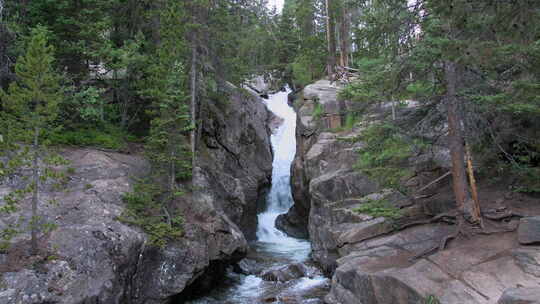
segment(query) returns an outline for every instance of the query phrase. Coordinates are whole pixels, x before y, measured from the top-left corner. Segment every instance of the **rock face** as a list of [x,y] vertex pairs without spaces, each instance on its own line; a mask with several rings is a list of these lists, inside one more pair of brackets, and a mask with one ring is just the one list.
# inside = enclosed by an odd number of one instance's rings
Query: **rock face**
[[[194,192],[183,196],[178,203],[185,217],[185,237],[160,249],[147,244],[147,236],[138,228],[119,221],[124,209],[122,194],[131,190],[134,176],[143,176],[148,168],[142,157],[87,149],[71,149],[63,152],[73,170],[65,190],[43,189],[39,210],[42,220],[57,225],[40,240],[42,255],[27,259],[29,233],[22,233],[12,240],[11,250],[0,254],[0,303],[46,303],[69,304],[95,303],[110,304],[131,303],[158,304],[170,302],[190,286],[207,287],[203,282],[211,282],[209,274],[241,259],[247,251],[247,242],[243,232],[250,235],[255,224],[257,206],[270,182],[272,157],[266,109],[258,98],[244,95],[231,86],[230,101],[221,108],[210,104],[207,110],[209,117],[202,132],[201,157],[193,178]],[[29,218],[29,202],[22,202],[20,211],[8,217],[0,217],[0,229],[4,229],[17,222],[19,217]],[[0,185],[0,198],[17,186],[19,181],[12,180]],[[46,204],[53,199],[56,203]]]
[[540,304],[540,288],[511,288],[506,290],[505,290],[502,296],[497,303],[498,304]]
[[[325,80],[306,87],[294,103],[298,115],[297,130],[297,152],[292,169],[292,187],[295,204],[282,220],[288,224],[280,226],[291,235],[305,228],[312,243],[312,256],[328,275],[333,276],[331,291],[324,301],[331,304],[393,304],[426,303],[430,298],[443,304],[464,303],[496,303],[506,288],[518,286],[530,288],[540,285],[540,246],[519,246],[516,232],[473,237],[453,243],[446,250],[434,253],[425,258],[418,254],[439,247],[440,241],[453,233],[454,226],[443,224],[426,224],[395,231],[395,225],[423,219],[428,214],[438,214],[454,208],[451,197],[417,203],[397,191],[382,188],[377,182],[353,168],[358,158],[358,150],[364,147],[362,133],[369,121],[378,120],[381,113],[388,110],[383,107],[365,110],[362,122],[346,132],[342,130],[343,112],[354,110],[355,104],[337,101],[337,88]],[[413,156],[408,160],[412,175],[402,182],[413,189],[419,189],[448,171],[449,163],[448,150],[442,142],[427,153]],[[398,222],[382,217],[376,217],[354,211],[364,204],[375,201],[384,201],[400,210],[402,217]],[[520,229],[520,242],[529,244],[537,242],[538,232],[535,219],[523,219]],[[400,115],[414,115],[415,106],[412,102]],[[517,221],[513,220],[508,225],[516,228]]]
[[522,244],[529,244],[540,243],[540,216],[535,216],[537,217],[532,217],[522,218],[520,222],[518,233],[519,242]]
[[198,163],[200,170],[195,182],[199,189],[198,194],[200,199],[210,202],[217,209],[226,214],[232,222],[239,226],[246,238],[251,240],[256,237],[257,217],[257,206],[263,204],[271,183],[272,161],[273,157],[271,148],[269,123],[275,120],[275,116],[269,114],[261,99],[255,96],[246,94],[231,85],[229,104],[208,103],[208,115],[204,121],[202,133]]

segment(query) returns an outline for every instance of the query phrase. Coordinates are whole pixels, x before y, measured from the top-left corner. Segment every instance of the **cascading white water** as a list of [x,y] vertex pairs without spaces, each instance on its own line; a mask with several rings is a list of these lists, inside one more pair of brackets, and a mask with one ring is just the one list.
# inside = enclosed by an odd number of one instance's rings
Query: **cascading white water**
[[274,152],[274,156],[272,176],[272,186],[267,198],[267,209],[263,212],[259,214],[259,224],[257,232],[257,237],[260,242],[296,245],[300,243],[305,243],[293,238],[288,237],[282,232],[275,228],[275,224],[276,218],[281,214],[286,212],[293,204],[290,182],[291,177],[290,168],[296,152],[296,139],[295,135],[296,125],[296,114],[293,109],[287,103],[287,96],[289,92],[288,90],[270,96],[266,104],[269,110],[279,117],[283,119],[283,123],[272,135],[271,139]]
[[258,215],[258,226],[257,237],[259,242],[266,243],[280,253],[290,253],[293,260],[304,260],[309,252],[310,245],[309,242],[289,237],[275,227],[276,218],[281,214],[286,213],[293,204],[290,182],[290,168],[296,152],[296,140],[295,136],[296,124],[296,114],[293,108],[288,105],[287,97],[290,90],[287,90],[271,95],[266,104],[269,110],[279,117],[283,119],[283,123],[274,133],[271,137],[271,141],[274,154],[272,178],[272,185],[267,198],[267,209]]
[[[272,185],[266,201],[266,210],[258,215],[257,242],[251,245],[255,252],[251,258],[265,260],[267,267],[278,267],[297,262],[304,262],[308,259],[311,248],[309,241],[292,238],[280,231],[275,226],[276,218],[287,211],[293,204],[290,182],[290,168],[296,152],[296,140],[295,136],[296,124],[296,113],[287,103],[289,90],[272,94],[266,102],[267,108],[283,120],[283,124],[271,135],[271,142],[274,153],[272,180]],[[256,275],[241,275],[229,272],[226,279],[235,283],[224,289],[220,289],[208,296],[189,303],[196,304],[247,304],[260,303],[259,298],[277,286],[274,282],[266,282]],[[285,284],[282,291],[290,294],[300,294],[311,288],[323,285],[328,280],[322,276],[313,278],[303,278],[290,285]]]

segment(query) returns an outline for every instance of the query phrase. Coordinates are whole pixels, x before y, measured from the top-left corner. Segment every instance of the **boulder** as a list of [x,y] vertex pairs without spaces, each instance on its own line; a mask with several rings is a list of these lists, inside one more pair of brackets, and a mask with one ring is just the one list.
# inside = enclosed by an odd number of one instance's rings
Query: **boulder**
[[[491,304],[500,298],[503,291],[512,286],[536,287],[540,282],[540,278],[537,274],[537,261],[540,251],[529,248],[512,249],[515,245],[514,235],[510,234],[501,235],[479,236],[466,240],[462,240],[451,247],[420,260],[410,260],[414,254],[435,247],[444,236],[452,233],[448,226],[440,225],[427,225],[411,228],[391,235],[362,242],[341,251],[343,257],[338,260],[338,266],[333,277],[331,293],[327,296],[327,301],[332,304],[373,303],[383,304],[400,303],[423,303],[430,297],[437,299],[442,304],[465,303]],[[383,292],[392,289],[391,293]]]
[[229,85],[230,97],[228,104],[218,103],[207,103],[207,117],[203,120],[201,141],[207,144],[201,146],[198,161],[200,169],[200,176],[196,182],[200,193],[218,210],[226,214],[231,221],[237,225],[248,240],[256,239],[257,215],[257,207],[264,202],[271,183],[272,163],[273,155],[270,140],[271,130],[269,125],[275,120],[275,116],[270,115],[262,99],[255,95],[241,94],[236,87]]
[[510,288],[506,289],[501,297],[496,304],[540,304],[540,288]]
[[[312,84],[306,86],[303,91],[303,95],[304,99],[313,100],[319,103],[324,105],[337,102],[337,97],[338,91],[340,87],[335,83],[331,83],[327,80],[320,80]],[[336,108],[335,110],[340,110]]]
[[[297,122],[297,151],[292,170],[292,191],[296,205],[279,221],[285,231],[293,231],[295,225],[307,224],[312,247],[312,257],[332,279],[332,288],[325,300],[331,304],[393,304],[426,303],[436,299],[442,304],[466,303],[471,304],[494,304],[506,289],[514,286],[535,287],[540,286],[540,247],[530,246],[540,242],[540,220],[533,218],[521,219],[518,244],[516,233],[480,234],[451,241],[444,251],[436,251],[442,241],[455,232],[455,226],[443,224],[422,224],[428,217],[455,209],[455,199],[451,192],[450,178],[443,179],[419,193],[415,192],[449,171],[451,161],[445,137],[439,138],[430,128],[422,129],[416,136],[433,140],[433,147],[416,151],[404,164],[411,173],[400,182],[416,196],[414,200],[398,192],[384,189],[369,175],[353,168],[358,159],[358,151],[364,147],[363,132],[370,124],[387,118],[391,108],[386,105],[365,106],[361,109],[351,101],[340,102],[337,98],[339,88],[327,81],[319,81],[306,87],[295,104],[299,118]],[[400,210],[401,217],[397,219],[376,218],[370,210],[361,215],[357,208],[363,204],[380,200]],[[362,115],[362,121],[349,130],[331,129],[333,122],[327,120],[355,107]],[[396,110],[400,122],[415,122],[423,106],[412,101],[409,106]],[[514,197],[513,205],[519,213],[540,214],[537,204],[519,207]],[[517,221],[510,219],[510,223],[501,224],[507,228],[516,227]],[[434,129],[446,129],[442,119]],[[312,116],[315,110],[323,112],[316,119]],[[409,223],[413,226],[404,229]]]
[[[228,265],[237,262],[246,254],[248,247],[245,234],[253,238],[255,234],[257,205],[264,201],[266,190],[270,184],[272,161],[268,110],[257,96],[247,96],[231,86],[229,103],[217,105],[209,102],[207,110],[208,117],[202,126],[200,158],[192,179],[194,191],[179,197],[174,206],[182,211],[185,220],[183,237],[160,248],[149,245],[147,235],[139,228],[121,221],[125,206],[121,196],[132,189],[134,178],[144,176],[149,166],[141,156],[107,152],[91,149],[67,149],[63,153],[73,170],[64,191],[44,186],[38,211],[43,221],[56,224],[40,241],[41,254],[27,259],[29,233],[24,232],[12,240],[12,250],[0,253],[0,304],[35,303],[77,304],[88,303],[118,304],[125,303],[165,304],[176,298],[192,285],[201,291],[213,287],[205,282],[212,283]],[[30,218],[30,203],[22,202],[18,213],[0,218],[0,230],[18,222],[19,218]],[[0,184],[0,205],[5,194],[20,186],[21,180],[13,179]]]
[[519,225],[518,232],[518,239],[521,244],[531,244],[540,243],[540,216],[536,216],[534,217],[530,217],[522,218]]
[[307,266],[301,263],[294,263],[296,264],[291,264],[277,268],[267,270],[263,272],[261,276],[263,280],[268,281],[286,282],[308,276],[309,272]]

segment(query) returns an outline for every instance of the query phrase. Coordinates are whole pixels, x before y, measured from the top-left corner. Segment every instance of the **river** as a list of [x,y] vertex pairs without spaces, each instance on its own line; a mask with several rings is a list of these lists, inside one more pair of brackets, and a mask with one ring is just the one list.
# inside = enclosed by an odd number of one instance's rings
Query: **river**
[[[284,303],[321,303],[320,299],[328,290],[328,280],[315,271],[311,272],[309,276],[284,282],[264,281],[260,274],[269,269],[277,269],[290,264],[299,263],[309,264],[310,242],[290,237],[275,228],[275,221],[278,215],[286,212],[293,204],[290,182],[290,168],[296,152],[296,113],[287,103],[288,91],[283,91],[272,95],[266,101],[267,108],[275,114],[283,119],[283,124],[271,135],[271,142],[274,154],[271,190],[267,197],[265,210],[258,214],[257,241],[251,244],[251,250],[247,258],[240,264],[250,265],[254,268],[261,268],[253,274],[242,274],[231,270],[227,274],[223,284],[205,297],[189,303],[195,304],[215,304],[219,303],[230,304]],[[309,270],[315,267],[308,266]]]

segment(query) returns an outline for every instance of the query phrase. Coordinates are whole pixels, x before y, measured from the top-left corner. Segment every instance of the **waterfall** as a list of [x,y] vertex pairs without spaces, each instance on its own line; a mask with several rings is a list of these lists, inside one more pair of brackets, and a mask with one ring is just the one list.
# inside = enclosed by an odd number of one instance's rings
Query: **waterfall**
[[306,255],[309,251],[309,243],[305,241],[289,237],[275,227],[276,218],[281,214],[286,213],[293,204],[290,182],[290,170],[296,151],[296,140],[295,136],[296,124],[296,114],[293,108],[288,105],[287,98],[290,90],[288,90],[271,95],[266,104],[269,110],[279,117],[283,119],[283,124],[271,135],[271,141],[274,154],[272,178],[272,185],[269,193],[267,197],[267,209],[258,215],[258,220],[259,224],[257,234],[258,241],[262,243],[266,243],[279,252],[283,253],[287,252],[291,254],[294,260],[302,260],[308,257]]
[[[266,201],[266,210],[258,215],[257,242],[251,244],[253,251],[248,258],[254,261],[268,269],[308,260],[311,249],[308,241],[289,237],[275,227],[276,218],[287,211],[293,204],[290,182],[290,168],[296,152],[296,113],[287,103],[289,90],[272,94],[265,103],[268,109],[276,115],[283,119],[283,124],[271,135],[271,143],[274,154],[272,178],[272,185]],[[264,282],[260,276],[254,274],[246,275],[238,274],[230,271],[225,279],[230,285],[223,289],[219,289],[207,296],[189,303],[196,304],[244,304],[261,303],[260,298],[268,292],[274,292],[277,286],[275,282]],[[280,291],[290,294],[302,294],[311,288],[324,285],[327,279],[322,277],[309,278],[305,277],[294,282],[280,285]]]

